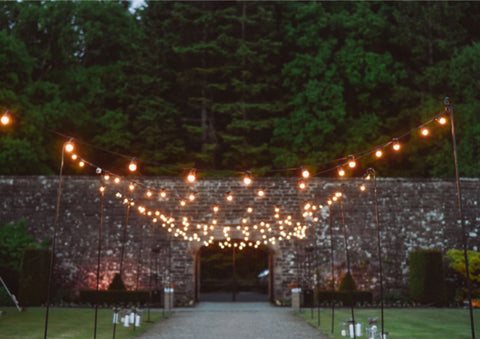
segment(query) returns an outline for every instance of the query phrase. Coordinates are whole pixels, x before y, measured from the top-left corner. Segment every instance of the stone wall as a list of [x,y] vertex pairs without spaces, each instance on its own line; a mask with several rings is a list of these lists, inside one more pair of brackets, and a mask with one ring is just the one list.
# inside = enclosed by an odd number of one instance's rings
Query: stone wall
[[[268,223],[278,232],[279,220],[291,220],[307,226],[306,239],[269,242],[268,246],[273,256],[273,298],[278,299],[289,297],[288,283],[298,282],[305,287],[313,285],[315,277],[325,287],[331,274],[331,249],[333,244],[336,283],[346,271],[345,240],[343,236],[341,204],[336,202],[331,208],[333,242],[330,242],[329,209],[325,207],[317,211],[318,221],[303,219],[303,207],[306,202],[325,204],[329,196],[340,190],[344,192],[343,207],[349,252],[355,279],[360,288],[378,290],[378,265],[375,208],[372,182],[367,184],[368,190],[362,193],[357,187],[364,181],[357,179],[338,180],[319,178],[310,178],[306,191],[297,189],[298,178],[257,178],[252,187],[244,187],[238,178],[202,179],[190,186],[180,178],[132,178],[117,185],[110,181],[106,183],[102,229],[101,276],[101,287],[106,288],[119,268],[122,246],[125,252],[124,267],[124,280],[130,289],[151,287],[157,290],[167,283],[175,283],[176,295],[189,301],[195,297],[195,260],[204,240],[184,239],[184,235],[166,231],[161,222],[153,223],[151,217],[138,213],[137,205],[143,205],[151,212],[158,211],[174,218],[177,229],[187,229],[189,236],[196,233],[201,237],[203,225],[211,225],[213,219],[218,219],[217,227],[207,235],[213,240],[224,240],[223,225],[231,226],[231,239],[240,239],[242,235],[235,227],[242,224],[242,218],[248,218],[248,224]],[[462,248],[460,223],[455,180],[429,179],[388,179],[378,178],[377,183],[379,220],[386,290],[405,289],[408,285],[408,255],[411,250],[430,248],[445,252],[452,248]],[[100,177],[65,176],[63,180],[56,236],[56,275],[77,288],[95,287],[99,229],[101,209]],[[0,176],[0,221],[11,222],[24,218],[32,235],[39,240],[52,238],[54,230],[59,179],[53,176]],[[469,249],[478,250],[480,222],[479,207],[480,183],[479,179],[463,179],[461,183],[463,198],[464,218],[468,236]],[[131,197],[136,204],[130,207],[128,224],[125,229],[127,206],[121,202],[125,196]],[[179,201],[187,197],[189,192],[195,192],[196,200],[181,208]],[[267,194],[262,199],[255,194],[258,188],[264,188]],[[229,191],[235,196],[233,202],[227,203],[224,196]],[[127,183],[136,182],[136,189],[130,194]],[[165,189],[168,195],[165,199],[159,197],[160,189]],[[220,208],[220,213],[214,213],[211,207],[217,203]],[[188,226],[181,225],[183,216],[188,216]],[[153,197],[146,198],[147,188],[152,189]],[[274,207],[280,208],[279,217],[275,217]],[[248,205],[254,209],[253,213],[247,214]],[[122,199],[115,197],[120,192]]]

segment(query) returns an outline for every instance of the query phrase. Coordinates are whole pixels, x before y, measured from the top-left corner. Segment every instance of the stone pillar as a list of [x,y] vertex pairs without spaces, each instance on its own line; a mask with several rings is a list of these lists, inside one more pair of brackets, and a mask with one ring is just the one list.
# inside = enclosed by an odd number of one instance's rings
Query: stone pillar
[[164,291],[164,308],[165,310],[169,310],[173,309],[174,293],[174,288],[165,288]]
[[301,288],[293,288],[292,287],[291,292],[292,309],[297,311],[300,310],[301,304]]

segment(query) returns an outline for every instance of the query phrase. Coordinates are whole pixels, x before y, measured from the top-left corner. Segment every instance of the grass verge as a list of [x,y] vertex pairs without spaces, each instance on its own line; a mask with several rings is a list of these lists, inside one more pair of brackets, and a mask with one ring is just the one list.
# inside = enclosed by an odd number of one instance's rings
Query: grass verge
[[[469,309],[430,308],[424,309],[384,309],[384,324],[385,332],[389,333],[387,339],[428,339],[453,339],[472,338],[471,331]],[[335,309],[334,318],[334,334],[331,333],[332,323],[332,314],[331,309],[326,309],[322,308],[320,311],[320,330],[332,338],[346,338],[341,335],[341,328],[340,323],[351,317],[351,310],[346,308]],[[368,323],[368,317],[377,317],[379,322],[376,327],[381,328],[380,319],[381,315],[380,309],[354,309],[355,321],[362,323],[362,338],[365,338],[365,327]],[[303,309],[298,315],[313,326],[318,328],[318,314],[316,310],[307,309]],[[480,336],[480,309],[474,309],[474,324],[476,336]]]
[[[49,314],[48,333],[48,338],[71,338],[76,339],[93,338],[94,330],[94,322],[95,310],[92,308],[50,308]],[[23,312],[19,312],[15,307],[0,307],[0,310],[4,312],[0,317],[0,338],[19,339],[31,339],[44,338],[45,320],[45,308],[29,308]],[[133,338],[144,332],[156,322],[157,322],[170,314],[156,311],[150,311],[150,317],[151,323],[147,322],[147,311],[142,314],[141,325],[134,330],[132,325],[125,327],[121,324],[116,324],[115,338],[122,339]],[[113,338],[113,312],[109,309],[98,309],[97,332],[97,338]]]

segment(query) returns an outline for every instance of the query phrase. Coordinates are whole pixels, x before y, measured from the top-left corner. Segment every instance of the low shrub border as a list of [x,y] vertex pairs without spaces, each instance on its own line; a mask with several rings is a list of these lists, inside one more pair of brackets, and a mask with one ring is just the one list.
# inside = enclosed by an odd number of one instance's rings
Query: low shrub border
[[[142,305],[148,302],[149,298],[149,291],[134,291],[112,290],[102,290],[98,292],[98,300],[99,304],[116,305],[120,305],[137,304]],[[79,303],[86,303],[95,304],[97,301],[97,290],[81,290],[79,294]]]

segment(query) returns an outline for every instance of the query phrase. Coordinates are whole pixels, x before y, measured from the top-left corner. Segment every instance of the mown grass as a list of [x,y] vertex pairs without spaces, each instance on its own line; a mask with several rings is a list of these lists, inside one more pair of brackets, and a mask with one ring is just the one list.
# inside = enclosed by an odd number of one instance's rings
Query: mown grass
[[[51,308],[49,312],[48,333],[48,338],[76,338],[80,339],[93,338],[94,330],[94,322],[95,310],[92,308]],[[0,317],[0,338],[19,339],[29,339],[44,338],[45,320],[45,308],[29,308],[21,313],[15,307],[0,307],[0,310],[4,312]],[[132,325],[125,327],[121,324],[117,324],[115,334],[115,338],[122,339],[132,338],[144,332],[156,322],[160,320],[165,316],[162,312],[150,311],[150,319],[152,322],[147,322],[147,312],[145,311],[142,316],[141,325],[134,330]],[[113,312],[109,309],[98,309],[97,332],[97,338],[113,338]]]
[[[471,331],[469,309],[463,309],[431,308],[419,309],[384,309],[384,324],[385,332],[389,333],[387,339],[429,339],[433,338],[438,339],[464,339],[472,338]],[[347,308],[335,309],[334,324],[334,335],[331,334],[332,314],[331,309],[322,308],[320,311],[320,330],[332,338],[347,338],[340,335],[341,329],[340,323],[351,317],[351,310]],[[365,338],[365,327],[368,323],[368,317],[376,317],[380,320],[376,327],[381,328],[380,319],[381,314],[380,309],[354,309],[355,320],[362,323],[362,338]],[[297,314],[313,326],[317,328],[318,318],[318,314],[316,308],[312,314],[311,309],[304,309]],[[480,336],[480,309],[474,309],[474,324],[476,336]]]

